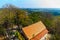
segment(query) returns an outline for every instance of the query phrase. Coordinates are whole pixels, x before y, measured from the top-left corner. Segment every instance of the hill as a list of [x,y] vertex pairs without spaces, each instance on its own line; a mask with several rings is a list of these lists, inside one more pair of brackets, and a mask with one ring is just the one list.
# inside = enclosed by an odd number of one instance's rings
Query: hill
[[28,10],[30,12],[34,11],[37,12],[47,12],[53,14],[55,16],[59,16],[60,14],[60,9],[56,8],[21,8],[24,10]]

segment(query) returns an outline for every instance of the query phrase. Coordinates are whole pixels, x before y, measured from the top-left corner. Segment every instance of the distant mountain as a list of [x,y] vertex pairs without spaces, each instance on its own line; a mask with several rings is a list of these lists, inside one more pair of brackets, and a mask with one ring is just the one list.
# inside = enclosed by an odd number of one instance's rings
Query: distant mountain
[[47,12],[51,13],[56,16],[60,15],[60,9],[56,8],[23,8],[24,10],[28,10],[30,12],[34,11],[39,12]]

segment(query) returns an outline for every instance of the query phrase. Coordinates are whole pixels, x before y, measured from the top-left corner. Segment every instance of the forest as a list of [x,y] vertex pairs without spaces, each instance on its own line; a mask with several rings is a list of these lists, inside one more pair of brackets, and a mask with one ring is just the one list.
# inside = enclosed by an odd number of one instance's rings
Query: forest
[[[11,5],[7,6],[9,7],[4,7],[0,9],[0,36],[5,36],[6,30],[9,30],[9,28],[13,28],[13,25],[17,25],[19,29],[20,28],[25,27],[34,23],[39,22],[37,21],[42,21],[45,25],[49,31],[49,35],[50,34],[53,36],[49,39],[52,40],[60,40],[60,15],[55,16],[49,12],[47,12],[35,11],[25,10]],[[23,38],[22,36],[23,40],[25,39]],[[19,30],[18,28],[17,30]]]

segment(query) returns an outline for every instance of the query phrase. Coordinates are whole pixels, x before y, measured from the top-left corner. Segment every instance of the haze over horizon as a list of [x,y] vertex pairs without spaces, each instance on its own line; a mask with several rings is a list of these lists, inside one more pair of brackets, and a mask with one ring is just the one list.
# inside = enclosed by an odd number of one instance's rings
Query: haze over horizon
[[3,5],[7,4],[11,4],[16,6],[20,8],[60,8],[60,0],[0,0],[0,9]]

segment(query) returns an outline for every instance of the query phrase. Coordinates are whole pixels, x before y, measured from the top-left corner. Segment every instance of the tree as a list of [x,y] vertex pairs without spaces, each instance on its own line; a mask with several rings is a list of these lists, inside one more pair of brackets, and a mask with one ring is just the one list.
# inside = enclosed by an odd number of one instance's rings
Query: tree
[[40,17],[40,12],[31,12],[33,13],[29,14],[30,18],[33,22],[34,23],[41,20],[40,18],[41,16]]

